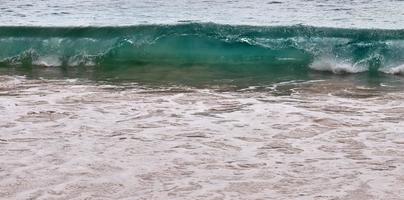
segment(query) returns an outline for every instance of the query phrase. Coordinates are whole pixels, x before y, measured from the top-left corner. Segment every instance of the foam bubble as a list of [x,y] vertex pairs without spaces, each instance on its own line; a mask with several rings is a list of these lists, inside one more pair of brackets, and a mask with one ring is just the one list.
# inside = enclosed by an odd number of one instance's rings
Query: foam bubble
[[358,73],[362,72],[367,71],[367,68],[362,66],[363,65],[356,64],[352,64],[348,62],[340,61],[334,60],[336,59],[326,58],[320,58],[322,59],[315,60],[309,67],[312,69],[320,71],[328,71],[336,74],[351,73]]
[[56,56],[49,56],[45,57],[40,57],[31,64],[36,65],[43,66],[47,67],[56,66],[61,66],[62,64],[62,63],[58,57]]
[[402,65],[399,65],[395,67],[388,68],[384,68],[379,71],[381,71],[385,73],[397,75],[404,75],[404,64],[400,64]]

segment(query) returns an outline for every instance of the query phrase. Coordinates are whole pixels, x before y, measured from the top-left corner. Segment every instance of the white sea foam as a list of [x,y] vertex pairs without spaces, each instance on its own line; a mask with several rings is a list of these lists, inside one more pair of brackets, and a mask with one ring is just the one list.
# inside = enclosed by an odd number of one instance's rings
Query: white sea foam
[[96,64],[93,58],[89,57],[79,56],[75,56],[70,58],[64,62],[63,59],[56,55],[51,55],[53,56],[39,57],[37,58],[31,63],[36,66],[53,67],[59,67],[63,65],[72,66],[72,67],[79,66],[93,66]]
[[362,72],[367,71],[366,67],[358,63],[353,64],[349,62],[336,60],[337,59],[327,58],[320,58],[322,59],[315,60],[309,67],[312,69],[320,71],[329,71],[336,74],[351,73],[358,73]]
[[56,56],[49,56],[45,57],[40,57],[32,63],[35,65],[50,67],[53,66],[61,66],[62,64],[62,63],[58,57]]
[[402,64],[394,67],[384,68],[381,69],[379,70],[385,73],[397,75],[404,75],[404,64]]
[[[276,96],[264,91],[236,92],[222,92],[206,89],[193,89],[180,87],[166,88],[126,87],[60,80],[34,80],[17,77],[0,76],[0,164],[0,199],[29,199],[33,197],[40,199],[89,199],[93,198],[112,199],[208,199],[260,199],[271,197],[277,199],[303,199],[314,199],[320,196],[330,199],[375,199],[370,195],[377,194],[377,199],[397,199],[404,183],[402,159],[403,131],[404,94],[400,91],[380,94],[377,98],[362,98],[376,91],[356,87],[347,81],[319,81],[299,88],[299,94]],[[326,94],[331,93],[336,94],[346,93],[349,98]],[[380,183],[387,184],[388,188],[380,187]],[[355,94],[361,98],[354,98]]]

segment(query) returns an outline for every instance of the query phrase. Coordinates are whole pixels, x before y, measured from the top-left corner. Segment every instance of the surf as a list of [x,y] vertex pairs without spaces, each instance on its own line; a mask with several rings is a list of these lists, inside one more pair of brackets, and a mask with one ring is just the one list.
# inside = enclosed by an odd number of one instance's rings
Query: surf
[[68,67],[93,66],[114,68],[120,66],[132,67],[149,65],[154,66],[169,66],[173,67],[201,66],[242,69],[247,71],[258,66],[274,72],[279,69],[328,71],[336,74],[347,73],[359,73],[367,71],[397,74],[401,74],[404,62],[404,30],[358,29],[316,27],[299,25],[293,26],[240,26],[209,23],[189,23],[172,25],[146,25],[111,27],[0,27],[0,66],[4,67],[27,66]]

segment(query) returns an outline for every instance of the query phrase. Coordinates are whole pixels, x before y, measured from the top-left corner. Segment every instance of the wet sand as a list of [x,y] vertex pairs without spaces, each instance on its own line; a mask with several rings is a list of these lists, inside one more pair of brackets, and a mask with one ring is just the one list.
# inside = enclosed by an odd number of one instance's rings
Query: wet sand
[[[347,90],[347,86],[319,82],[306,87],[284,89],[280,92],[275,89],[259,91],[255,90],[229,91],[180,87],[172,88],[147,88],[136,85],[112,85],[72,80],[28,80],[22,77],[0,76],[0,199],[218,199],[359,199],[404,199],[404,91],[383,92],[362,88]],[[284,91],[292,91],[287,96]]]

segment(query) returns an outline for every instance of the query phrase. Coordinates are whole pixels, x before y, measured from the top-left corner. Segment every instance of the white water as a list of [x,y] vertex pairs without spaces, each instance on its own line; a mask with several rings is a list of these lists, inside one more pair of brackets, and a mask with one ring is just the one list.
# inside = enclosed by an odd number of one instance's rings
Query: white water
[[292,85],[295,92],[287,96],[274,96],[269,92],[258,92],[254,90],[222,92],[181,87],[152,89],[134,85],[120,86],[86,83],[75,80],[30,80],[20,77],[0,76],[0,199],[216,199],[316,199],[320,200],[339,199],[401,199],[404,194],[404,133],[404,95],[401,91],[391,93],[354,85],[344,82],[320,81],[297,84],[279,84],[276,89]]
[[367,71],[367,67],[359,64],[353,64],[347,61],[336,60],[336,59],[325,57],[327,58],[321,58],[316,60],[308,66],[312,69],[320,71],[327,71],[331,72],[335,74],[350,73],[357,73]]

